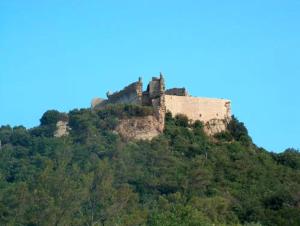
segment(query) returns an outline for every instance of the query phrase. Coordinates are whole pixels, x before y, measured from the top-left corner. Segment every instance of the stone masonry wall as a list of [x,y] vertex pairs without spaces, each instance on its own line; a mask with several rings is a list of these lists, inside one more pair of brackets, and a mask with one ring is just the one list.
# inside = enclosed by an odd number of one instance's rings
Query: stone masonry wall
[[140,82],[135,82],[126,87],[122,90],[118,92],[108,95],[108,98],[107,103],[112,104],[123,103],[137,104],[141,104],[142,102],[142,83]]
[[194,121],[199,120],[203,122],[207,122],[213,119],[218,119],[222,120],[231,118],[230,101],[223,99],[203,98],[187,96],[181,96],[165,95],[165,103],[166,111],[170,111],[174,117],[177,114],[184,114],[190,119]]
[[165,94],[168,95],[185,96],[188,96],[188,93],[186,89],[184,88],[171,88],[173,89],[169,89],[165,91]]
[[[128,137],[145,138],[153,137],[158,132],[163,132],[165,123],[165,112],[170,111],[174,117],[178,114],[185,114],[191,121],[199,120],[203,122],[205,132],[210,135],[226,130],[227,125],[231,118],[230,100],[220,99],[195,97],[189,96],[185,88],[176,88],[165,90],[165,85],[163,76],[160,73],[160,77],[153,77],[148,86],[146,91],[143,92],[141,77],[137,82],[133,83],[118,92],[108,95],[108,99],[104,100],[100,99],[94,99],[92,102],[92,109],[101,109],[110,104],[124,103],[122,104],[135,104],[153,107],[155,112],[152,118],[136,118],[133,120],[122,121],[117,131],[125,137],[126,133],[128,133]],[[145,125],[151,121],[152,122],[149,128]]]

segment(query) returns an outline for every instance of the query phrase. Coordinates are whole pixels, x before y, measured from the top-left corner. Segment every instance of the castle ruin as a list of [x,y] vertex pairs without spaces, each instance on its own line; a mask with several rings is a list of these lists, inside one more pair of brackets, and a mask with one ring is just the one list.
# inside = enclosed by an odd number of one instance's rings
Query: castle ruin
[[[225,130],[229,121],[231,120],[231,115],[230,100],[222,99],[195,97],[190,96],[185,88],[179,88],[165,89],[165,81],[161,73],[160,76],[152,78],[145,91],[143,91],[143,85],[141,77],[137,82],[135,82],[129,85],[122,90],[114,93],[107,93],[107,99],[96,98],[92,100],[92,109],[102,109],[109,104],[133,104],[145,106],[152,106],[154,109],[155,115],[133,122],[129,119],[120,123],[118,132],[123,133],[131,133],[130,138],[137,138],[148,139],[162,132],[164,128],[165,112],[171,112],[173,116],[180,114],[186,115],[191,121],[199,120],[204,124],[204,129],[209,136]],[[135,127],[147,129],[140,131]],[[130,125],[135,125],[131,128],[128,128]],[[154,124],[151,126],[148,124]]]

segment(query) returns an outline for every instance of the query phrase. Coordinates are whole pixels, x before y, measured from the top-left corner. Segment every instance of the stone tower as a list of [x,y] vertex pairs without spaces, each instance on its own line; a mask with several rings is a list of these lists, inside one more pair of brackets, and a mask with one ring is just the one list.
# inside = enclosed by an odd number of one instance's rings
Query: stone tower
[[151,100],[151,104],[153,107],[155,111],[156,116],[161,126],[160,125],[159,131],[162,132],[164,128],[165,114],[166,110],[165,105],[165,82],[162,74],[160,72],[160,76],[159,78],[155,77],[153,77],[151,82],[150,82],[147,90],[148,92],[149,99]]

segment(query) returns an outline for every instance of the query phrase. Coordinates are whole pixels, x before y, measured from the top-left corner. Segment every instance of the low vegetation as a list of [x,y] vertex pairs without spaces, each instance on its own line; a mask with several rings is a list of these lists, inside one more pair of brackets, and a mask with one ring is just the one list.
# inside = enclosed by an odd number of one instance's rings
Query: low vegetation
[[[190,123],[184,115],[173,117],[169,112],[166,116],[165,132],[151,141],[137,141],[125,142],[116,134],[112,132],[120,117],[143,116],[151,114],[152,109],[141,108],[134,106],[109,106],[106,110],[94,111],[88,109],[72,110],[67,115],[53,110],[42,115],[40,127],[29,129],[20,126],[16,127],[4,126],[0,128],[1,147],[0,152],[0,225],[22,225],[33,226],[44,225],[135,226],[139,225],[162,226],[186,226],[235,225],[260,226],[286,225],[293,226],[300,225],[300,154],[298,150],[289,149],[279,154],[269,152],[254,145],[244,125],[234,117],[226,132],[210,137],[205,136],[201,122]],[[69,120],[70,135],[60,138],[52,137],[57,120]]]

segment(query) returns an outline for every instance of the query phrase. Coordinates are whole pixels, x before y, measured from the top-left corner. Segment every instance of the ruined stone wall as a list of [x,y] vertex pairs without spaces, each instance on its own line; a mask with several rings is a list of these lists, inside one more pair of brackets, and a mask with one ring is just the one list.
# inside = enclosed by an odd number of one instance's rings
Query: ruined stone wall
[[173,89],[169,89],[165,91],[165,94],[168,95],[185,96],[188,96],[188,93],[186,89],[184,88],[171,88]]
[[[125,104],[136,104],[146,106],[152,106],[154,110],[154,114],[150,117],[130,120],[131,119],[123,120],[116,131],[125,137],[128,132],[128,138],[134,138],[147,139],[154,136],[155,134],[163,132],[165,124],[165,112],[170,111],[174,117],[178,114],[183,114],[193,121],[198,120],[203,122],[205,132],[210,135],[226,130],[227,125],[231,118],[230,101],[223,99],[203,98],[193,97],[189,96],[187,90],[184,88],[176,88],[165,90],[165,83],[162,74],[158,77],[153,77],[148,86],[146,91],[143,92],[141,77],[137,82],[133,83],[118,92],[108,95],[108,99],[105,100],[97,98],[92,101],[92,109],[102,109],[109,104],[116,104],[120,103]],[[151,122],[151,127],[146,125]]]
[[152,105],[151,100],[149,96],[149,94],[146,90],[144,93],[143,91],[142,98],[142,105],[145,106],[151,106]]
[[170,111],[174,117],[177,114],[184,114],[190,119],[194,121],[199,120],[203,122],[207,122],[213,119],[218,119],[222,120],[231,118],[230,101],[224,99],[202,98],[187,96],[183,96],[165,95],[165,103],[166,111]]
[[150,100],[151,98],[151,104],[154,109],[155,115],[157,119],[159,122],[159,131],[162,132],[163,132],[165,123],[165,98],[165,84],[163,76],[162,77],[161,73],[159,78],[152,78],[152,80],[149,84],[149,89],[148,89]]
[[160,93],[160,80],[157,78],[152,78],[152,80],[149,84],[148,89],[149,96],[152,100],[152,98],[156,98],[159,97]]
[[108,95],[108,99],[106,103],[107,104],[116,104],[120,103],[127,104],[125,103],[136,104],[141,104],[142,102],[142,83],[140,82],[135,82],[126,87],[122,90],[118,92]]

